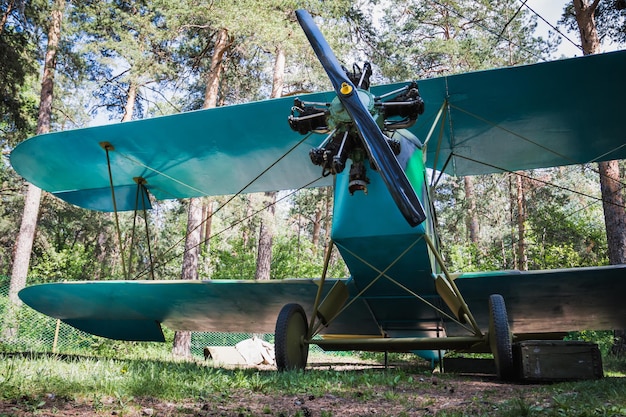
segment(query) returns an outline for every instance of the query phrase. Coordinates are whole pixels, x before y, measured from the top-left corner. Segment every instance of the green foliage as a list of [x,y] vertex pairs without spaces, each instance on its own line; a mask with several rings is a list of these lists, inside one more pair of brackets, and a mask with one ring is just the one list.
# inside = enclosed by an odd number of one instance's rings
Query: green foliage
[[608,356],[612,349],[616,340],[614,336],[613,331],[604,331],[586,330],[581,331],[571,332],[564,340],[579,340],[588,342],[592,342],[598,344],[600,351],[604,357]]
[[254,270],[256,266],[255,256],[255,252],[248,247],[244,239],[238,238],[230,241],[227,247],[223,249],[218,249],[214,250],[212,256],[213,272],[211,277],[215,279],[254,279]]
[[[0,29],[0,130],[3,134],[3,141],[6,145],[7,138],[24,139],[24,131],[28,128],[32,114],[29,110],[28,96],[23,89],[28,86],[29,76],[36,71],[34,56],[35,45],[32,38],[31,27],[25,14],[27,10],[14,7],[9,8],[10,4],[1,4],[0,9],[3,15],[8,12],[6,22]],[[29,6],[28,12],[32,11]]]
[[[528,260],[528,268],[533,270],[602,265],[607,264],[607,246],[601,207],[596,196],[599,192],[597,173],[587,167],[578,166],[540,170],[524,174],[524,245]],[[445,177],[436,189],[435,202],[441,227],[444,254],[455,270],[464,271],[510,269],[520,267],[517,263],[519,236],[519,228],[514,174],[493,174],[495,175],[473,177],[473,200],[475,204],[474,215],[479,228],[478,240],[474,243],[469,240],[468,224],[470,215],[469,202],[462,179]]]
[[412,0],[395,1],[393,7],[385,8],[384,12],[382,33],[376,40],[372,61],[380,64],[385,76],[393,80],[402,80],[428,77],[459,72],[532,62],[542,58],[552,47],[546,40],[535,37],[533,33],[536,17],[512,0],[496,2],[484,1],[438,1],[436,5]]
[[85,252],[85,248],[82,245],[78,244],[71,248],[66,248],[62,249],[58,252],[52,251],[45,252],[39,261],[31,270],[32,276],[45,277],[47,280],[54,281],[89,279],[91,278],[84,273],[88,270],[87,266],[91,263],[90,254]]

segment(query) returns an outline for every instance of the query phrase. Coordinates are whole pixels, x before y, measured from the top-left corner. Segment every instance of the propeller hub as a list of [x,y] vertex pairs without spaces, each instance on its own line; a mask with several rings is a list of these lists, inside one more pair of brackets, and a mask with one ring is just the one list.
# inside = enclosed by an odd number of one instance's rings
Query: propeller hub
[[353,91],[353,87],[349,84],[345,82],[341,84],[340,93],[345,96],[350,95]]
[[[352,124],[353,121],[350,115],[346,110],[341,101],[339,95],[333,99],[330,108],[330,116],[329,125],[333,128],[343,124]],[[375,108],[374,96],[369,91],[358,89],[356,91],[359,99],[366,109],[375,117],[377,112]]]

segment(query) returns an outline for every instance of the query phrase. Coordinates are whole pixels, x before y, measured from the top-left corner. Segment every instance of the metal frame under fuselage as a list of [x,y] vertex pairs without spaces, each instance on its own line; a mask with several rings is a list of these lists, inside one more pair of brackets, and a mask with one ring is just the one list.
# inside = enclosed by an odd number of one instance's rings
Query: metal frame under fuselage
[[[346,173],[336,174],[332,242],[339,250],[351,274],[349,279],[358,293],[348,295],[344,285],[339,284],[323,299],[321,292],[322,284],[315,302],[306,343],[315,344],[326,350],[408,351],[486,348],[488,341],[478,326],[446,268],[439,253],[434,218],[434,208],[431,203],[422,149],[416,146],[406,162],[406,173],[428,213],[427,221],[416,227],[410,227],[401,215],[378,173],[368,166],[367,173],[370,182],[366,193],[358,192],[351,196],[348,190],[349,177]],[[354,302],[364,302],[381,332],[377,335],[332,335],[332,320],[341,314]],[[444,316],[467,329],[469,336],[445,337]],[[407,132],[403,132],[403,147],[418,142]],[[416,303],[429,305],[430,316],[424,316],[424,308],[415,308]],[[321,339],[314,336],[325,333]],[[449,310],[442,306],[447,303]],[[320,304],[323,311],[320,315]]]

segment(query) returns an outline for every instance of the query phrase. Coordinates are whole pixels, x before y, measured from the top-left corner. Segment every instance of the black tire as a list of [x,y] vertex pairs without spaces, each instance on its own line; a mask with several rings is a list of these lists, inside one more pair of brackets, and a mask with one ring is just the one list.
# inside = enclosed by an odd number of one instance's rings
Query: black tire
[[504,298],[498,294],[492,294],[489,298],[489,342],[494,358],[498,376],[502,380],[510,381],[516,376],[512,350],[512,337],[510,331]]
[[277,369],[281,371],[299,369],[304,369],[307,363],[309,346],[305,341],[308,331],[308,323],[304,309],[298,304],[292,303],[284,306],[279,313],[276,324],[275,333],[275,354]]

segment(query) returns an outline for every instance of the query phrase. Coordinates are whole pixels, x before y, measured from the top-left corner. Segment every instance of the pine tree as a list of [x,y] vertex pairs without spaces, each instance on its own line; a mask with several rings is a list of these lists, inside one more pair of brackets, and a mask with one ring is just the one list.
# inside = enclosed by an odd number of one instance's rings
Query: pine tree
[[[18,293],[25,285],[30,263],[31,254],[37,223],[42,190],[32,184],[28,183],[20,229],[16,240],[9,292],[9,298],[13,306],[20,306],[21,302],[18,297]],[[64,9],[66,5],[64,0],[55,0],[51,8],[50,19],[48,24],[47,41],[41,89],[38,121],[37,128],[37,134],[48,133],[50,129],[54,86],[54,74],[56,66],[57,51],[59,46]],[[16,330],[13,321],[15,317],[14,313],[8,312],[5,317],[5,325],[6,337],[12,337]]]

